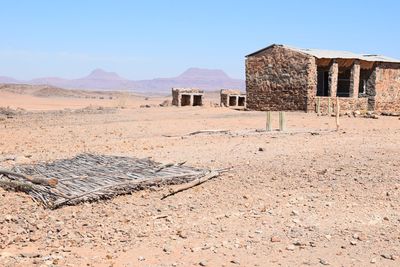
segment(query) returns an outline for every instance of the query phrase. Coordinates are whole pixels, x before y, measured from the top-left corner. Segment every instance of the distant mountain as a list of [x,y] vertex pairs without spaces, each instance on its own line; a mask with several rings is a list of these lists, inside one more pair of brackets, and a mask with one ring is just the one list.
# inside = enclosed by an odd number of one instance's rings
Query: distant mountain
[[149,80],[136,81],[135,86],[135,90],[142,91],[149,90],[159,92],[169,92],[172,87],[193,87],[203,89],[209,91],[214,90],[218,90],[224,88],[231,88],[244,89],[245,83],[243,80],[230,78],[226,73],[221,70],[215,70],[194,68],[190,68],[177,77],[171,78],[160,78]]
[[9,77],[0,77],[0,83],[21,83],[37,85],[41,84],[46,85],[50,85],[64,88],[83,89],[108,90],[123,90],[164,93],[170,92],[172,87],[193,87],[208,90],[218,90],[224,88],[231,88],[244,89],[245,85],[244,80],[230,78],[223,70],[215,70],[195,68],[190,68],[177,77],[167,78],[159,78],[148,80],[141,80],[135,81],[126,79],[113,72],[108,72],[101,69],[94,69],[88,76],[76,79],[66,79],[55,77],[47,77],[39,78],[28,81],[18,81]]
[[110,90],[124,89],[128,89],[132,86],[129,85],[130,81],[121,77],[117,74],[113,72],[107,72],[101,69],[94,69],[88,76],[77,79],[66,79],[55,77],[46,77],[42,78],[34,79],[28,82],[30,84],[43,84],[56,86],[64,88],[87,89]]
[[12,84],[20,82],[19,81],[13,78],[5,76],[0,76],[0,83],[8,83]]
[[183,80],[200,80],[205,78],[206,77],[210,80],[216,80],[214,81],[221,80],[229,80],[231,79],[224,71],[220,70],[205,69],[197,68],[190,68],[184,72],[179,76],[176,78]]

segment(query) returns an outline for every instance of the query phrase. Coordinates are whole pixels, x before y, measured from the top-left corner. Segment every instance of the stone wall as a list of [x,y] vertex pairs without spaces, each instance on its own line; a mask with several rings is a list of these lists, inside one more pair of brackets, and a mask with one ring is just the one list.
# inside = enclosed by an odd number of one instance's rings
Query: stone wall
[[204,91],[196,88],[172,88],[172,105],[181,107],[182,102],[182,95],[188,95],[190,96],[189,105],[195,105],[195,96],[201,97],[201,98],[203,101]]
[[177,106],[179,105],[179,96],[180,98],[179,90],[178,90],[174,88],[172,90],[172,105]]
[[378,66],[376,71],[375,92],[375,97],[374,110],[380,112],[384,111],[391,112],[400,112],[400,64],[395,64],[383,63]]
[[349,93],[350,97],[358,97],[359,93],[360,77],[360,70],[361,70],[359,61],[358,60],[354,62],[354,63],[351,70],[350,87],[350,91]]
[[317,68],[316,59],[312,56],[309,60],[307,71],[308,78],[307,79],[307,108],[306,112],[313,112],[314,110],[314,103],[315,99],[317,96]]
[[226,107],[229,106],[229,96],[232,95],[241,95],[241,94],[240,90],[236,89],[221,89],[220,94],[220,106]]
[[[339,97],[340,112],[356,111],[356,110],[360,111],[365,112],[368,110],[368,98],[363,98]],[[323,115],[328,113],[328,110],[329,102],[331,106],[331,111],[332,113],[336,111],[336,97],[315,97],[313,100],[312,105],[313,109],[309,111],[316,112],[317,112],[317,103],[319,98],[320,107],[320,111]]]
[[334,60],[331,65],[329,71],[329,96],[335,96],[335,98],[337,94],[338,80],[339,68],[339,64]]
[[[246,80],[247,102],[247,108],[254,110],[268,110],[272,111],[287,110],[300,110],[307,111],[307,103],[308,91],[311,86],[314,91],[314,82],[309,81],[310,76],[316,81],[316,75],[315,59],[310,56],[284,48],[280,46],[274,46],[259,53],[249,56],[246,60]],[[312,71],[315,75],[310,75]],[[316,90],[316,82],[315,83],[315,92]]]

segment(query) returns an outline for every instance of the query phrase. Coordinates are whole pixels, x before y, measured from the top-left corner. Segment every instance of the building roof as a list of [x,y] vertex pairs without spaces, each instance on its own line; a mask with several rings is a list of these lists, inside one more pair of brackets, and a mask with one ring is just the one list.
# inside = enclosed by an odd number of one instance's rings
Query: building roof
[[269,46],[246,56],[247,57],[255,55],[266,50],[277,46],[292,50],[301,53],[313,56],[319,59],[357,59],[372,62],[381,62],[400,63],[400,60],[381,55],[359,54],[351,52],[345,51],[326,50],[316,49],[309,49],[293,47],[293,46],[273,44]]

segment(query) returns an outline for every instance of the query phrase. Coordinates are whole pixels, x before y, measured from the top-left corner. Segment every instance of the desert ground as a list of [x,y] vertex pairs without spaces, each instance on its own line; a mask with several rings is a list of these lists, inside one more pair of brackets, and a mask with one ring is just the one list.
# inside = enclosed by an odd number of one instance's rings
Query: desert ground
[[[157,106],[169,97],[122,96],[111,98],[82,98],[48,93],[44,95],[6,90],[0,91],[0,107],[9,107],[9,114],[0,116],[0,168],[9,169],[16,165],[68,158],[84,152],[151,158],[156,161],[166,163],[186,161],[186,165],[210,169],[233,168],[218,177],[198,186],[161,200],[170,187],[140,191],[106,200],[49,210],[37,204],[25,193],[0,190],[0,266],[400,266],[400,122],[398,118],[381,116],[377,119],[342,116],[340,131],[335,131],[335,118],[297,112],[287,112],[287,131],[257,132],[265,127],[265,112],[241,111],[212,106],[218,96],[213,95],[204,107],[163,107]],[[230,130],[226,133],[186,135],[196,130]],[[274,129],[279,125],[274,113]]]

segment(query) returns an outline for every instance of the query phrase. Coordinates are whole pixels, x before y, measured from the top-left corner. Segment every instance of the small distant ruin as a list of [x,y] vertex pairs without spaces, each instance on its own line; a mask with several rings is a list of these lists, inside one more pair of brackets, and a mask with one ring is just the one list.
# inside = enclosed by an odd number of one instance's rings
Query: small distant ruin
[[180,107],[183,106],[203,106],[203,103],[204,91],[199,89],[193,88],[172,88],[172,105]]
[[246,94],[241,94],[240,90],[232,89],[222,89],[220,92],[220,105],[223,107],[245,107],[246,105]]

